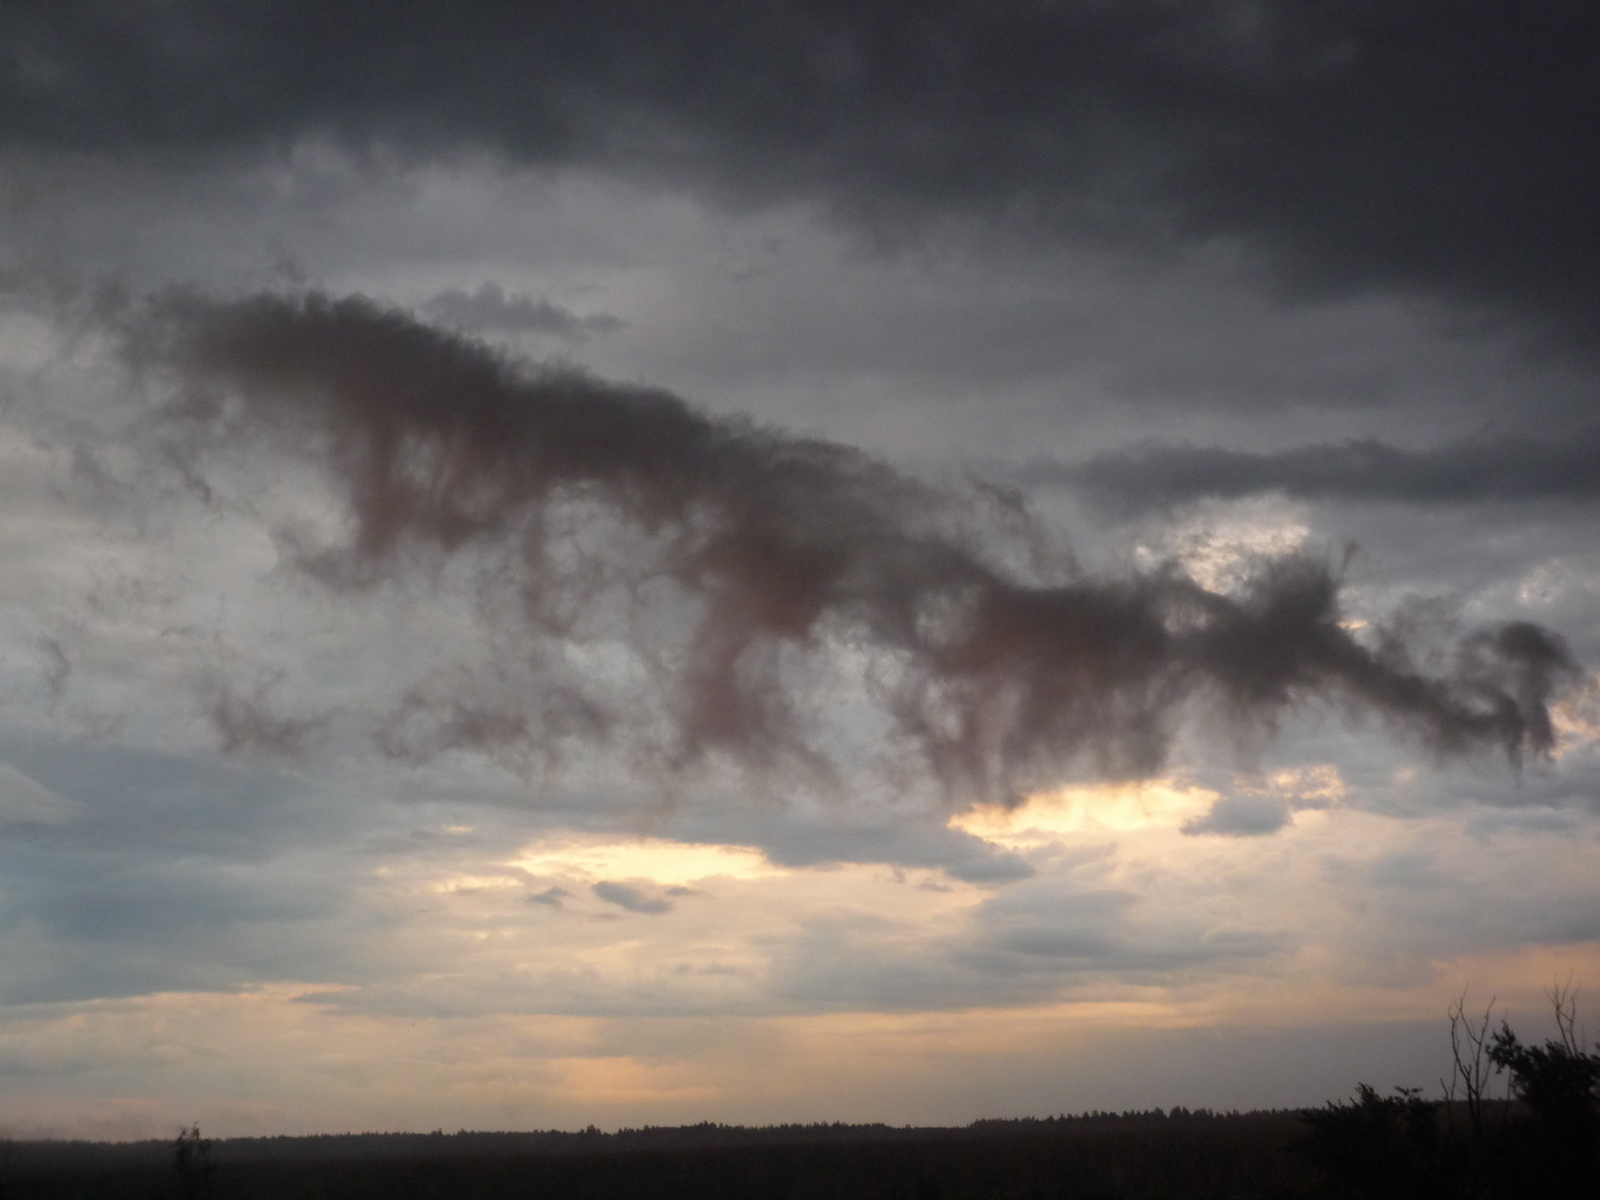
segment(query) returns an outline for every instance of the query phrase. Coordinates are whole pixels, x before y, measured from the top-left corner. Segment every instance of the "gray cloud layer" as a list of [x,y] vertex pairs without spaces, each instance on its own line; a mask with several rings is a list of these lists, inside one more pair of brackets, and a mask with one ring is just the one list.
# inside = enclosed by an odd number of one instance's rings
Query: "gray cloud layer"
[[58,825],[11,828],[0,846],[0,873],[5,877],[2,933],[11,947],[0,982],[0,1005],[127,995],[172,988],[229,989],[278,974],[328,974],[368,969],[371,956],[362,946],[348,946],[339,922],[351,905],[353,887],[336,869],[354,823],[351,813],[322,792],[296,788],[284,777],[125,748],[6,739],[0,752],[39,783],[72,800],[75,815]]
[[460,289],[447,289],[432,297],[421,306],[421,312],[432,321],[450,327],[511,333],[538,333],[580,342],[593,334],[602,334],[622,327],[625,322],[607,313],[580,315],[545,300],[518,294],[507,295],[498,284],[484,283],[472,294]]
[[[1377,712],[1408,734],[1445,752],[1497,745],[1514,757],[1552,745],[1547,703],[1576,670],[1558,637],[1520,622],[1464,637],[1445,677],[1418,672],[1398,631],[1373,649],[1339,625],[1338,582],[1326,565],[1295,557],[1272,563],[1239,595],[1218,595],[1172,573],[1100,581],[1047,562],[1024,568],[1033,532],[1025,514],[1007,502],[934,489],[850,448],[705,416],[671,394],[520,363],[360,298],[261,295],[231,302],[172,296],[134,322],[133,355],[146,368],[169,373],[182,398],[168,418],[200,467],[208,448],[271,444],[321,463],[348,505],[350,539],[301,551],[304,564],[337,586],[360,587],[465,553],[490,554],[530,648],[551,640],[583,641],[608,589],[631,598],[621,632],[652,665],[669,739],[659,765],[678,766],[720,757],[759,768],[833,769],[825,750],[807,732],[804,668],[829,671],[822,651],[847,647],[868,659],[866,685],[888,743],[913,756],[954,797],[1008,799],[1082,762],[1115,776],[1159,770],[1185,702],[1196,696],[1243,724],[1268,724],[1285,706],[1318,698]],[[414,697],[384,736],[398,753],[553,744],[614,734],[626,718],[578,681],[486,704],[466,696]],[[676,606],[690,616],[682,638],[662,648],[639,633],[651,610]],[[421,749],[406,734],[421,709],[436,710],[431,741]]]
[[1600,204],[1600,158],[1585,119],[1600,106],[1600,13],[1577,0],[1506,9],[1501,3],[1337,0],[995,4],[885,0],[851,4],[615,3],[317,3],[307,0],[55,4],[52,0],[14,0],[0,15],[0,143],[176,159],[224,151],[258,151],[309,135],[427,155],[479,146],[526,163],[595,165],[725,190],[746,199],[813,198],[880,225],[937,212],[990,212],[1160,247],[1238,236],[1267,254],[1279,277],[1300,288],[1402,287],[1539,314],[1586,340],[1600,285],[1600,245],[1591,216]]
[[1079,489],[1109,506],[1127,511],[1156,508],[1199,498],[1232,498],[1275,490],[1306,499],[1371,500],[1423,503],[1460,503],[1560,499],[1590,502],[1600,497],[1600,430],[1593,427],[1558,441],[1542,441],[1520,436],[1482,437],[1421,451],[1403,450],[1369,438],[1335,445],[1312,445],[1271,453],[1252,453],[1212,447],[1154,446],[1100,456],[1075,466],[1038,462],[1021,473],[1029,483],[1062,484]]
[[616,881],[601,881],[592,885],[593,894],[632,913],[656,915],[671,911],[673,907],[672,901],[662,896],[648,892],[636,886]]

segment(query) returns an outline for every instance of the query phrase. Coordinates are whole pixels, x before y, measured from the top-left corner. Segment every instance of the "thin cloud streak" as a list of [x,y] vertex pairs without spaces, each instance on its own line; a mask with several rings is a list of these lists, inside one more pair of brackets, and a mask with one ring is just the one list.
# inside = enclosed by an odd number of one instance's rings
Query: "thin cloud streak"
[[[867,689],[889,741],[954,802],[1012,801],[1080,766],[1116,778],[1160,770],[1185,707],[1195,698],[1242,726],[1265,726],[1294,704],[1324,701],[1378,714],[1401,733],[1443,753],[1499,748],[1514,760],[1552,747],[1549,703],[1578,673],[1559,637],[1522,621],[1464,636],[1445,675],[1418,671],[1398,630],[1366,644],[1340,625],[1339,581],[1328,565],[1301,556],[1271,560],[1235,595],[1209,591],[1173,570],[1115,579],[1090,578],[1059,563],[1020,567],[1032,530],[1025,512],[1007,500],[934,488],[854,449],[705,415],[666,391],[609,383],[567,368],[529,365],[360,297],[260,294],[226,302],[186,293],[158,300],[131,323],[130,360],[175,386],[167,425],[198,472],[209,448],[272,447],[319,461],[348,505],[349,540],[300,549],[312,574],[353,592],[467,552],[495,556],[529,648],[593,636],[582,618],[610,588],[646,609],[662,590],[693,617],[687,635],[665,652],[633,643],[651,662],[670,734],[656,765],[679,769],[717,758],[760,771],[795,768],[836,780],[837,764],[808,728],[795,660],[826,670],[825,651],[847,649],[865,658]],[[589,690],[552,684],[490,705],[467,696],[415,697],[386,736],[393,753],[554,746],[617,735],[630,716]],[[570,558],[575,537],[610,529],[635,535],[617,549]],[[431,744],[408,749],[402,727],[423,709],[442,710]]]
[[1420,451],[1403,450],[1371,438],[1259,454],[1213,447],[1151,445],[1096,457],[1078,464],[1034,463],[1018,472],[1022,483],[1070,487],[1113,510],[1132,512],[1154,510],[1202,498],[1232,499],[1273,490],[1308,500],[1392,501],[1405,503],[1436,504],[1562,500],[1590,502],[1600,498],[1600,428],[1589,427],[1559,441],[1543,441],[1521,436],[1481,437]]
[[482,284],[473,294],[458,288],[439,292],[421,305],[419,310],[432,322],[466,331],[485,330],[516,334],[535,332],[580,343],[595,334],[604,334],[624,327],[626,323],[613,315],[605,313],[580,315],[546,300],[519,294],[507,295],[502,287],[491,282]]

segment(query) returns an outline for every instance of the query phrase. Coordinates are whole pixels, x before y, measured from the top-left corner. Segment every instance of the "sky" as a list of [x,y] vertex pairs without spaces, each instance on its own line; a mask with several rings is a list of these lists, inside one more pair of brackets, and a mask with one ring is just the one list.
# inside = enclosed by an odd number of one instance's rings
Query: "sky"
[[165,1137],[197,1120],[210,1135],[830,1121],[932,1124],[1099,1109],[1316,1105],[1365,1083],[1439,1090],[1452,1001],[1542,1037],[1550,987],[1600,988],[1600,339],[1600,159],[1587,118],[1600,104],[1600,13],[1576,0],[1509,7],[1476,0],[1080,0],[608,3],[12,0],[0,9],[0,1119],[7,1136]]

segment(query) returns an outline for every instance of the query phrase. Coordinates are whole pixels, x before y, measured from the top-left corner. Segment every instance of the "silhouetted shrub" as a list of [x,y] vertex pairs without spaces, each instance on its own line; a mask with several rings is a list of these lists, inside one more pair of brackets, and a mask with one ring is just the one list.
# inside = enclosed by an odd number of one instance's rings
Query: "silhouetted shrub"
[[1294,1148],[1321,1171],[1336,1195],[1369,1200],[1396,1200],[1445,1195],[1447,1171],[1439,1130],[1438,1105],[1421,1099],[1418,1088],[1397,1088],[1394,1096],[1385,1097],[1363,1082],[1352,1101],[1328,1103],[1324,1109],[1305,1112],[1302,1117],[1311,1130]]
[[1490,1042],[1487,1053],[1496,1068],[1509,1074],[1512,1095],[1526,1108],[1529,1129],[1509,1147],[1525,1184],[1546,1188],[1551,1193],[1594,1194],[1600,1147],[1600,1055],[1583,1051],[1576,1036],[1576,1008],[1573,995],[1563,987],[1550,993],[1559,1035],[1541,1045],[1524,1045],[1505,1020]]
[[210,1142],[202,1137],[197,1125],[182,1129],[174,1143],[173,1180],[172,1194],[175,1200],[213,1200],[216,1195],[216,1167],[210,1158]]

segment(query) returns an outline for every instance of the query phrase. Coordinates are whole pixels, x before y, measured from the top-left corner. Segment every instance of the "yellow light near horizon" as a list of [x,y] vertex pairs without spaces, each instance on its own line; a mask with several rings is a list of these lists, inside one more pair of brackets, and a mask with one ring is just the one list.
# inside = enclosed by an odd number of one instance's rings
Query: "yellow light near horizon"
[[575,1102],[587,1104],[709,1100],[719,1096],[721,1089],[701,1079],[707,1072],[691,1062],[651,1061],[632,1056],[609,1055],[605,1056],[553,1058],[544,1063],[551,1078],[551,1092]]
[[751,879],[789,874],[783,869],[775,866],[757,849],[736,845],[684,843],[668,839],[647,837],[619,841],[614,837],[566,837],[540,840],[525,847],[511,864],[535,875],[601,879],[647,879],[666,886],[684,885],[712,877]]
[[1217,792],[1163,778],[1132,783],[1079,785],[1034,794],[1014,810],[996,806],[982,806],[953,817],[950,826],[993,841],[1030,840],[1042,834],[1122,833],[1155,828],[1176,828],[1189,818],[1204,813],[1220,797]]

